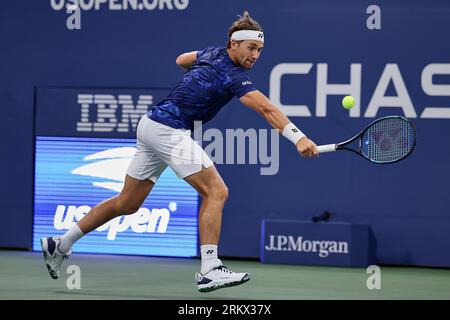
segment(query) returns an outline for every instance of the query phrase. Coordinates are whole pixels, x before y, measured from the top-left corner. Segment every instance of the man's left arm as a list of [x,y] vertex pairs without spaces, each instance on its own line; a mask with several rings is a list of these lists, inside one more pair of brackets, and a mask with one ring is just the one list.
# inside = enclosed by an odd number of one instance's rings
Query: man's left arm
[[185,70],[187,70],[196,62],[197,56],[197,52],[199,51],[194,51],[190,52],[184,53],[178,56],[176,60],[176,64]]

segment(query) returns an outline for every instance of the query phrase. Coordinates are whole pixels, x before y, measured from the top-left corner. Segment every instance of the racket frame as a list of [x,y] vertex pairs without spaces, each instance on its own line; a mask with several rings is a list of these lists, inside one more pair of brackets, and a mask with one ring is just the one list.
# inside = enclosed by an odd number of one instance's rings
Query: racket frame
[[[377,119],[372,122],[368,125],[360,132],[353,137],[343,142],[335,144],[335,151],[340,150],[344,150],[351,151],[357,154],[367,160],[374,163],[381,164],[388,164],[395,163],[408,157],[412,152],[415,148],[416,144],[416,129],[413,123],[409,120],[402,116],[394,115],[392,116],[388,116]],[[365,156],[362,152],[362,136],[375,124],[379,122],[391,118],[399,118],[404,120],[408,122],[413,129],[413,134],[414,138],[412,147],[406,155],[396,160],[392,161],[377,161],[369,158]],[[359,138],[359,140],[357,144],[359,151],[352,148],[345,146],[352,143]],[[333,151],[331,147],[333,145],[325,145],[324,147],[328,147],[325,152]]]

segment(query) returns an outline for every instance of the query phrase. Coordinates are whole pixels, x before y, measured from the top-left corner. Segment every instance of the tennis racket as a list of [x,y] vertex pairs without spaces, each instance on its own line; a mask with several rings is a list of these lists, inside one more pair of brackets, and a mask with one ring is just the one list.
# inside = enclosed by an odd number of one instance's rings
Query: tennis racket
[[320,145],[317,148],[320,153],[332,152],[342,150],[350,151],[355,153],[372,162],[382,164],[393,163],[401,160],[409,156],[415,147],[416,143],[416,129],[412,122],[405,118],[400,116],[387,116],[374,121],[358,134],[349,140],[335,144]]

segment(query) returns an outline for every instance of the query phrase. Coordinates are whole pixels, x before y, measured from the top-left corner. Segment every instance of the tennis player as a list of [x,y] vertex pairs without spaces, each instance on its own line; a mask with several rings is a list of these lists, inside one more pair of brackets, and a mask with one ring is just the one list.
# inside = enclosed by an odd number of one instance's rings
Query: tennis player
[[226,267],[218,257],[218,244],[220,235],[223,206],[228,196],[228,189],[211,160],[201,147],[190,137],[195,121],[208,122],[235,96],[246,106],[256,111],[296,146],[299,153],[304,157],[318,156],[318,152],[315,144],[276,107],[272,105],[268,98],[254,87],[246,71],[252,68],[260,56],[264,43],[264,36],[262,28],[246,11],[229,29],[227,46],[222,48],[218,47],[209,47],[200,51],[187,52],[177,57],[176,63],[186,71],[182,79],[165,100],[158,103],[140,120],[137,130],[137,150],[127,170],[124,187],[120,194],[97,205],[63,236],[42,238],[41,243],[46,265],[52,278],[58,279],[60,266],[71,253],[71,248],[77,240],[114,218],[135,213],[141,206],[162,173],[169,166],[180,177],[194,187],[202,197],[202,201],[199,214],[199,223],[201,262],[201,270],[196,275],[198,291],[205,292],[241,284],[250,279],[250,274],[233,272]]

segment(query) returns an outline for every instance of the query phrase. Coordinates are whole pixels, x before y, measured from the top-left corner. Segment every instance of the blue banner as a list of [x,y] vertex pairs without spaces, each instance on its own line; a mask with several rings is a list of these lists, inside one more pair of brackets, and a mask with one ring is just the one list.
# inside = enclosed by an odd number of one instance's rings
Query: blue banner
[[317,265],[346,266],[362,266],[366,267],[376,262],[375,257],[375,244],[374,240],[371,236],[370,226],[362,224],[338,223],[314,223],[306,221],[272,220],[263,220],[262,224],[261,247],[261,253],[260,258],[263,263],[271,263]]
[[[122,190],[126,170],[135,150],[135,140],[127,139],[43,137],[37,136],[36,141],[36,156],[35,177],[33,250],[41,251],[39,239],[47,236],[62,235],[76,223],[82,219],[89,210],[102,201],[117,195]],[[73,248],[73,252],[131,254],[145,255],[191,257],[197,255],[197,227],[198,197],[196,191],[183,180],[177,178],[174,172],[169,167],[163,174],[138,212],[131,215],[116,218],[83,237]]]

